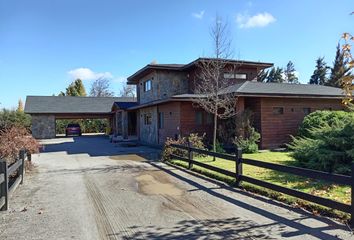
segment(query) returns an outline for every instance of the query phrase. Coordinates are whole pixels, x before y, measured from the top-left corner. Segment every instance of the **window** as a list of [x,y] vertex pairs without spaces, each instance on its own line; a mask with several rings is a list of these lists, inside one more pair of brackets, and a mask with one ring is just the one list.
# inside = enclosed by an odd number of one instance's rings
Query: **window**
[[224,73],[224,78],[227,79],[239,79],[246,80],[247,78],[247,74],[243,73],[226,73],[228,72]]
[[303,112],[306,116],[307,115],[311,113],[311,108],[303,108]]
[[213,122],[213,116],[214,118],[213,114],[209,113],[207,113],[206,122],[208,124],[212,124]]
[[164,127],[164,112],[159,112],[159,116],[158,127],[159,129],[163,129]]
[[203,119],[202,121],[203,116],[203,112],[199,111],[195,112],[195,123],[198,125],[202,125]]
[[152,117],[150,113],[146,114],[144,114],[144,124],[147,125],[151,125],[152,121]]
[[152,80],[150,79],[144,82],[144,92],[150,91],[152,87]]
[[284,114],[284,108],[282,107],[273,107],[273,114],[276,115],[280,115]]

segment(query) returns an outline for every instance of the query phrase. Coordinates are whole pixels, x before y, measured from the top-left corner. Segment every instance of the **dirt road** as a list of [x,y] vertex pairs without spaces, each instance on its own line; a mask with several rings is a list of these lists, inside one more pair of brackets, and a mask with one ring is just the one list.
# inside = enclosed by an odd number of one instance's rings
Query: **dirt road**
[[156,158],[156,150],[145,147],[124,147],[111,144],[105,137],[60,138],[44,141],[45,147],[44,152],[33,157],[33,161],[36,166],[35,170],[26,176],[25,182],[15,193],[10,202],[10,211],[0,214],[0,239],[148,239],[339,239],[354,239],[344,226],[329,219],[315,217],[303,211],[290,208],[270,200],[230,188],[222,184],[152,160]]

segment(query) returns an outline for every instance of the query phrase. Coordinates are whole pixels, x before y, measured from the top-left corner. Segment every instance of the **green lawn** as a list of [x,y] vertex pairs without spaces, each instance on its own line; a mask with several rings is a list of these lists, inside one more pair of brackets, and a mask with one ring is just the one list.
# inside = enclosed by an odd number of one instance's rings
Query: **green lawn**
[[[279,185],[290,188],[295,189],[315,195],[328,198],[345,203],[350,204],[351,200],[350,195],[350,187],[332,184],[312,179],[308,179],[293,175],[271,170],[266,169],[244,164],[243,167],[243,174],[255,178]],[[252,159],[286,165],[295,165],[295,160],[286,152],[277,152],[265,151],[265,152],[253,154],[243,154],[244,158]],[[214,162],[212,157],[195,157],[195,160],[234,172],[235,170],[235,163],[227,160],[219,159],[217,158]],[[234,179],[230,177],[196,166],[193,166],[193,170],[210,176],[229,183],[233,183]],[[271,191],[266,191],[268,196],[274,196],[272,195],[282,196],[281,198],[276,197],[281,200],[285,199],[289,203],[299,202],[294,198],[280,194],[276,194]],[[247,189],[258,190],[263,193],[264,189],[245,183],[241,184]],[[185,162],[177,160],[171,160],[172,163],[185,167],[188,167]]]

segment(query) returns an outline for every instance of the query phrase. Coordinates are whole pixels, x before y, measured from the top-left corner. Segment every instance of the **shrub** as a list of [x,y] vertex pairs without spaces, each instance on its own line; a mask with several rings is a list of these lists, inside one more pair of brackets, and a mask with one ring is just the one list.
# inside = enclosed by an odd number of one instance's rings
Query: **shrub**
[[23,113],[25,112],[20,111],[10,110],[4,109],[0,111],[0,131],[16,126],[17,127],[22,127],[30,131],[31,123],[31,119],[30,115]]
[[172,147],[171,148],[171,144],[183,145],[187,145],[188,141],[190,142],[193,147],[200,149],[206,149],[203,141],[205,137],[205,133],[201,136],[195,133],[191,133],[188,137],[183,137],[176,140],[175,140],[171,138],[167,138],[166,143],[165,141],[164,149],[162,153],[162,158],[163,160],[167,160],[169,159],[171,154],[174,154],[183,157],[187,157],[187,151],[185,150],[179,149]]
[[258,146],[257,142],[259,142],[260,136],[260,134],[252,127],[245,129],[248,131],[244,133],[245,137],[242,136],[238,137],[235,138],[234,142],[235,146],[243,149],[241,150],[245,153],[254,153],[258,152]]
[[344,111],[316,111],[306,116],[303,121],[299,128],[298,136],[301,137],[312,137],[311,132],[312,129],[315,128],[322,127],[327,125],[331,126],[339,122],[350,122],[354,121],[354,115]]
[[40,144],[29,134],[28,130],[23,127],[11,127],[0,132],[0,158],[6,160],[10,165],[17,158],[20,150],[25,149],[31,153],[37,153],[39,150]]
[[[319,111],[306,117],[302,126],[303,133],[296,137],[292,137],[292,142],[287,146],[293,151],[292,156],[296,159],[298,164],[303,167],[324,171],[345,174],[349,174],[351,171],[351,164],[354,160],[354,113],[349,113],[340,111],[331,113],[327,111]],[[308,123],[314,123],[319,124],[316,126],[312,126]]]
[[217,139],[216,144],[216,152],[219,153],[225,153],[225,151],[223,147],[219,141]]

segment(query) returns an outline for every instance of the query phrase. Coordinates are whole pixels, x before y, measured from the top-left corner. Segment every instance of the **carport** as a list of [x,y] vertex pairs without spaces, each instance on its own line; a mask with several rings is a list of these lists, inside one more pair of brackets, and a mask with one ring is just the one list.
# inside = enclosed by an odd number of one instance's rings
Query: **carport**
[[85,97],[63,96],[27,96],[25,106],[25,113],[30,114],[32,118],[32,136],[39,139],[51,138],[55,138],[56,134],[56,119],[108,119],[112,128],[113,125],[114,114],[112,111],[113,104],[118,102],[127,103],[136,102],[136,98],[126,97]]

